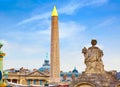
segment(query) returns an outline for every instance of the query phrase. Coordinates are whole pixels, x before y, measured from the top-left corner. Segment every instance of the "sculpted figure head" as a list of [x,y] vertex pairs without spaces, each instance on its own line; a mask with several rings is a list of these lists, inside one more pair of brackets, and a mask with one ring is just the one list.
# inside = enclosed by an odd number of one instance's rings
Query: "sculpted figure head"
[[94,39],[92,40],[91,41],[92,46],[95,46],[97,44],[97,40]]

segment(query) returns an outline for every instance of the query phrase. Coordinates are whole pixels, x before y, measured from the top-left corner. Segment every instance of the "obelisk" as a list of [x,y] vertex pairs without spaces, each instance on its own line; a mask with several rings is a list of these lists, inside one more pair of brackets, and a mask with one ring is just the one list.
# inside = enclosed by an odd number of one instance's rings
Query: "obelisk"
[[55,5],[52,12],[52,16],[51,21],[52,19],[51,24],[51,57],[50,55],[51,59],[50,57],[51,62],[51,66],[50,64],[51,67],[50,69],[51,77],[50,82],[55,83],[59,83],[60,81],[60,64],[59,49],[59,36],[58,21],[58,15],[57,10]]

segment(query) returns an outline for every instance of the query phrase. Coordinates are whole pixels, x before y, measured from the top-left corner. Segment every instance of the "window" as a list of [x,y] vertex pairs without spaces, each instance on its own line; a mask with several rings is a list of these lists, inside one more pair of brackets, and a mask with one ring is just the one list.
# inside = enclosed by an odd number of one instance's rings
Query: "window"
[[27,80],[27,84],[30,85],[30,80]]

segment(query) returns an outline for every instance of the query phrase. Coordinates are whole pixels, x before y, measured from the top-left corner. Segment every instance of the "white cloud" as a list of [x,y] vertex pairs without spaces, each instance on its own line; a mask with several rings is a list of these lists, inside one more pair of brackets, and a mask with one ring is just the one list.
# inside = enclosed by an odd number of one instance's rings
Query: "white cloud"
[[96,6],[100,6],[108,2],[108,0],[86,0],[83,6],[93,6],[91,5]]
[[61,52],[61,57],[60,55],[61,60],[60,58],[61,62],[61,70],[65,71],[69,70],[73,70],[75,66],[77,68],[79,72],[86,70],[85,69],[84,58],[81,52],[81,48],[80,50],[74,50],[76,51],[69,50],[65,50]]
[[50,13],[47,13],[46,11],[46,13],[38,15],[35,15],[29,18],[23,20],[18,23],[17,26],[19,26],[27,23],[32,22],[37,20],[46,19],[49,17],[50,17]]
[[61,14],[69,14],[69,15],[74,13],[75,10],[79,8],[80,4],[81,3],[75,3],[77,4],[73,3],[71,3],[67,4],[68,5],[61,7],[63,8],[58,9],[58,12]]
[[60,22],[60,29],[59,27],[60,32],[60,36],[61,40],[63,37],[65,39],[66,38],[70,38],[75,36],[78,35],[78,32],[80,35],[81,31],[84,31],[86,27],[78,23],[70,21],[71,22],[63,22],[65,23],[61,22],[63,23]]
[[[7,55],[6,56],[5,62],[7,63],[5,66],[5,68],[10,66],[8,66],[10,63],[15,63],[10,65],[12,66],[9,67],[15,66],[13,67],[26,66],[28,63],[29,68],[33,67],[34,64],[34,67],[39,68],[35,66],[37,66],[36,61],[41,60],[40,62],[44,62],[42,61],[45,57],[45,53],[50,51],[50,47],[49,49],[50,43],[50,27],[52,26],[48,26],[47,29],[40,30],[32,32],[27,32],[17,31],[5,33],[5,35],[13,40],[12,42],[8,40],[9,41],[2,41],[5,43],[5,47],[4,51],[5,51]],[[69,43],[68,42],[67,46],[65,45],[67,44],[64,44],[66,47],[73,45],[72,46],[74,45],[76,41],[72,39],[72,37],[76,37],[76,36],[80,35],[81,31],[83,31],[85,30],[85,26],[82,25],[78,23],[74,22],[70,21],[72,22],[60,22],[60,29],[59,27],[60,33],[60,40],[67,39],[67,40],[69,39],[74,41]],[[67,53],[71,52],[69,51],[71,50],[67,50]],[[64,60],[65,57],[64,57],[62,58],[60,59],[63,60]],[[24,60],[24,62],[23,61],[21,65],[20,62],[21,61]],[[68,58],[66,54],[66,56],[68,59],[69,57],[68,55]],[[29,62],[32,60],[34,62]],[[61,51],[65,51],[64,49]],[[14,65],[16,64],[18,63],[18,65]],[[30,60],[30,61],[27,60],[31,59]],[[25,64],[26,61],[27,64]],[[65,65],[64,62],[63,65]],[[10,61],[13,60],[15,61]],[[74,69],[74,66],[73,67]]]
[[108,0],[86,0],[82,1],[78,0],[73,0],[73,1],[64,6],[58,10],[59,12],[59,13],[63,14],[67,14],[71,15],[72,14],[77,10],[84,7],[93,6],[100,6],[108,2]]
[[[2,52],[6,53],[6,56],[4,58],[4,69],[13,67],[16,68],[24,67],[32,69],[33,68],[38,68],[42,65],[43,61],[45,58],[45,54],[48,50],[48,49],[41,45],[37,45],[39,44],[36,45],[32,44],[34,45],[27,43],[29,44],[21,44],[16,42],[14,43],[15,42],[10,42],[3,40],[2,41],[4,44],[3,49],[4,51]],[[30,67],[27,67],[28,66]]]
[[[108,0],[88,0],[80,1],[78,0],[76,1],[73,0],[66,5],[62,7],[59,8],[61,9],[58,9],[59,14],[67,14],[71,15],[72,14],[78,9],[88,6],[100,6],[108,2]],[[51,15],[51,13],[49,12],[47,12],[39,15],[35,15],[31,17],[28,17],[28,18],[21,21],[16,25],[18,26],[32,22],[38,20],[44,19],[48,19]]]
[[[117,66],[120,66],[120,62],[119,64],[120,61],[119,56],[120,56],[118,52],[118,54],[116,53],[112,53],[112,54],[111,56],[109,52],[106,52],[104,56],[103,57],[103,61],[105,68],[105,70],[109,71],[112,70],[116,70],[120,71],[120,68]],[[105,48],[105,50],[106,50],[106,49]]]
[[95,29],[103,27],[108,26],[114,23],[116,19],[115,17],[111,17],[109,18],[104,20],[98,24],[94,27],[92,28]]
[[[50,39],[50,35],[51,29],[50,23],[49,26],[45,27],[47,28],[42,30],[41,29],[35,30],[37,31],[27,32],[27,33],[23,31],[24,32],[20,31],[8,32],[4,34],[6,36],[10,38],[15,40],[16,42],[19,41],[23,41],[23,39],[25,43],[27,40],[33,40],[34,41],[43,39],[41,40],[43,41],[47,41],[47,43]],[[59,33],[60,39],[63,39],[68,38],[66,39],[70,38],[71,40],[71,38],[76,36],[79,35],[81,35],[79,34],[87,28],[85,26],[80,24],[81,23],[77,23],[73,21],[68,21],[70,22],[59,22]],[[47,22],[43,22],[45,23],[42,25],[49,24]],[[32,26],[35,27],[35,25]]]
[[[6,36],[12,38],[10,39],[14,39],[15,42],[11,42],[4,40],[2,41],[5,43],[5,47],[2,49],[7,53],[5,61],[6,63],[5,67],[9,67],[18,66],[16,67],[23,66],[29,66],[29,68],[38,68],[40,63],[41,64],[44,62],[42,61],[45,57],[44,53],[45,54],[48,50],[49,52],[50,39],[50,21],[49,23],[47,22],[51,20],[47,19],[50,17],[50,13],[43,13],[45,14],[35,15],[18,23],[19,26],[17,27],[24,25],[28,23],[32,23],[37,20],[44,20],[44,23],[42,21],[38,23],[43,23],[42,25],[49,25],[44,29],[39,29],[35,31],[31,32],[23,32],[18,31],[10,32],[6,33]],[[73,69],[75,66],[80,70],[78,71],[83,71],[85,67],[84,62],[84,58],[81,53],[81,48],[79,47],[84,47],[80,45],[84,43],[84,41],[80,38],[83,37],[80,33],[86,29],[86,26],[80,24],[73,21],[67,21],[65,22],[59,22],[60,40],[62,41],[64,40],[64,49],[61,49],[61,69],[64,70],[64,71]],[[59,9],[58,10],[60,14],[72,14],[77,10],[84,7],[89,6],[98,6],[103,4],[107,2],[109,0],[87,0],[83,1],[78,2],[80,3],[75,2],[73,3],[69,3],[65,6]],[[114,18],[113,19],[109,19],[104,21],[98,25],[98,27],[105,26],[110,24],[113,22]],[[70,40],[66,43],[65,44],[65,40]],[[31,26],[33,26],[33,29],[36,25],[37,24]],[[32,28],[27,26],[26,26],[26,28]],[[28,41],[32,41],[31,43]],[[23,42],[23,44],[20,43]],[[88,48],[90,46],[89,44]],[[101,45],[100,45],[101,47],[103,46]],[[86,46],[85,43],[84,45]],[[24,60],[23,62],[21,61]],[[68,61],[67,63],[65,62]],[[35,44],[32,44],[33,43]],[[28,61],[29,60],[31,61]],[[10,65],[12,66],[9,66]],[[65,67],[66,66],[68,67]]]

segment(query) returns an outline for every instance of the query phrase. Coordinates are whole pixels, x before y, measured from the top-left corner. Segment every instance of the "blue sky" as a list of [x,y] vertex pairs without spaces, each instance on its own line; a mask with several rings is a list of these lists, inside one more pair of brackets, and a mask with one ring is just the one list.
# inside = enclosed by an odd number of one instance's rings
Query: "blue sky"
[[50,56],[50,40],[51,18],[51,13],[54,6],[55,4],[56,6],[58,11],[59,17],[59,21],[60,43],[60,50],[61,70],[65,71],[69,71],[73,69],[75,67],[80,71],[78,72],[84,71],[85,67],[83,53],[82,55],[81,51],[84,46],[88,47],[92,45],[90,43],[91,39],[97,39],[98,41],[98,46],[102,49],[104,53],[103,60],[105,68],[105,70],[116,70],[120,71],[120,36],[120,0],[0,0],[0,41],[4,43],[4,47],[2,49],[6,54],[5,58],[4,59],[4,69],[10,68],[14,67],[15,68],[25,67],[30,69],[37,68],[41,67],[44,61],[47,51]]

